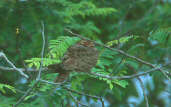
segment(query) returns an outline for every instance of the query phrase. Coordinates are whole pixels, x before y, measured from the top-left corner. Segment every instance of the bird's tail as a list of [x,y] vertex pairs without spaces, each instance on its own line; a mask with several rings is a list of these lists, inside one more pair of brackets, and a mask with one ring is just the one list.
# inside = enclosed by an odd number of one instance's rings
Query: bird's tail
[[60,72],[58,76],[56,78],[54,82],[59,83],[63,82],[67,80],[69,76],[69,72]]

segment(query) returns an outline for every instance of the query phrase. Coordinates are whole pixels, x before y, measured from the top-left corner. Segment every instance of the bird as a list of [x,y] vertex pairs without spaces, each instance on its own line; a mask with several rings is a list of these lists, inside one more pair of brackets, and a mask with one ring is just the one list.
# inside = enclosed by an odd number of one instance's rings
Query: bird
[[67,52],[66,52],[61,60],[62,60],[62,63],[56,65],[56,64],[48,66],[48,68],[52,68],[53,69],[57,72],[59,73],[59,74],[55,80],[54,82],[64,82],[68,78],[70,73],[73,72],[90,72],[92,68],[96,65],[99,56],[99,52],[96,48],[95,45],[92,41],[86,40],[80,40],[79,42],[75,44],[68,48]]

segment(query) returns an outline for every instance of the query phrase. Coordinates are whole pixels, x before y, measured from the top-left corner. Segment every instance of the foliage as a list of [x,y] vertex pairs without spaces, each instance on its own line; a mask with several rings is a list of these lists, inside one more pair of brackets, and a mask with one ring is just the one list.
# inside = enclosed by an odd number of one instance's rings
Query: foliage
[[[56,40],[52,40],[50,41],[49,50],[50,50],[48,54],[45,56],[48,58],[43,58],[43,66],[47,66],[53,64],[57,64],[61,62],[61,58],[62,58],[64,54],[71,45],[73,45],[80,40],[80,39],[76,37],[61,36]],[[29,63],[28,66],[31,67],[35,66],[38,70],[39,69],[41,60],[41,58],[32,58],[29,60],[25,60],[25,62]]]
[[6,93],[5,89],[3,88],[6,88],[10,90],[15,93],[16,93],[16,92],[15,88],[9,85],[5,84],[0,84],[0,90],[1,92]]
[[112,46],[116,44],[117,46],[120,42],[122,44],[127,42],[132,38],[136,39],[137,37],[132,35],[127,37],[122,37],[118,39],[120,40],[114,40],[107,42],[107,46],[111,47]]
[[73,45],[80,40],[78,37],[70,37],[64,36],[66,37],[60,37],[56,40],[51,40],[50,43],[49,47],[50,51],[49,50],[48,57],[50,57],[56,59],[61,59],[59,58],[63,57],[64,53],[66,52],[69,47]]
[[159,29],[155,31],[151,32],[150,31],[150,35],[149,39],[152,40],[157,40],[159,43],[168,45],[169,47],[171,44],[171,40],[170,36],[171,32],[171,28],[166,28],[164,29]]
[[[99,1],[93,0],[0,0],[0,18],[1,22],[0,27],[0,51],[3,51],[16,67],[24,68],[23,61],[25,60],[29,67],[34,67],[39,68],[41,59],[40,56],[42,44],[42,39],[40,30],[41,26],[40,22],[43,21],[45,25],[45,36],[46,42],[45,55],[43,59],[43,66],[47,66],[51,64],[59,64],[68,48],[80,40],[80,38],[68,36],[70,34],[63,29],[67,28],[72,30],[72,31],[97,42],[108,46],[111,48],[120,49],[130,55],[135,56],[157,66],[163,65],[171,60],[171,48],[170,50],[171,43],[170,31],[171,23],[170,16],[171,18],[171,4],[170,0],[114,0],[110,1],[104,0]],[[98,77],[87,75],[80,73],[71,73],[68,82],[63,85],[68,88],[80,92],[96,96],[102,97],[105,103],[105,107],[111,107],[114,105],[118,107],[122,106],[125,107],[134,105],[140,107],[145,107],[145,101],[141,101],[137,99],[142,99],[139,93],[139,84],[134,80],[109,80],[105,78]],[[150,70],[150,67],[139,62],[131,58],[129,58],[117,52],[98,46],[95,47],[101,52],[96,66],[93,68],[91,72],[111,76],[122,76],[136,74],[127,65],[131,66],[138,73]],[[76,106],[68,92],[62,85],[57,87],[51,84],[39,83],[20,106],[23,107],[57,106],[65,106]],[[17,72],[7,72],[3,70],[0,70],[0,92],[3,92],[0,96],[0,106],[4,107],[8,107],[15,103],[24,94],[19,92],[15,93],[17,89],[21,90],[25,92],[35,81],[35,73],[27,72],[31,78],[28,80],[24,80]],[[150,79],[145,76],[141,78],[146,89],[150,107],[156,107],[154,106],[165,107],[170,106],[170,100],[168,96],[164,94],[167,90],[169,86],[165,77],[160,72],[156,71],[149,74]],[[98,107],[98,99],[96,99],[82,95],[72,93],[75,98],[81,102],[86,104],[86,103],[93,107]],[[42,73],[42,79],[52,81],[53,81],[59,73],[50,73],[48,70]],[[0,59],[0,66],[8,66],[4,61]],[[170,72],[170,66],[162,68],[166,71]],[[131,99],[135,96],[133,102]],[[12,91],[13,93],[8,92],[8,90]]]
[[[81,40],[79,38],[75,37],[70,37],[64,36],[66,37],[61,36],[63,37],[60,37],[56,40],[51,40],[49,46],[50,51],[49,52],[47,55],[47,57],[50,59],[43,59],[43,65],[46,66],[50,65],[51,64],[57,64],[61,61],[60,60],[69,47],[69,46],[74,45],[77,41]],[[99,59],[97,64],[98,68],[94,68],[93,71],[97,73],[99,73],[99,72],[105,75],[110,75],[113,71],[113,66],[115,65],[111,65],[111,60],[113,60],[113,59],[112,55],[113,51],[109,51],[107,52],[103,49],[101,53],[102,54],[106,54],[104,57],[104,55],[100,55]],[[110,80],[105,78],[99,77],[100,80],[105,80],[108,85],[109,83],[110,89],[113,89],[113,83],[114,83],[124,88],[128,85],[128,82],[124,80]],[[130,37],[123,37],[118,40],[114,40],[107,43],[107,46],[112,46],[114,44],[123,43],[121,44],[128,42],[129,40],[130,39],[134,37],[132,36],[128,36]],[[33,65],[38,69],[39,69],[41,60],[41,58],[31,58],[31,60],[26,60],[27,63],[29,63],[29,67],[32,67]],[[40,91],[42,90],[46,91],[46,87],[48,89],[50,88],[49,84],[48,86],[45,86],[45,88],[41,88]],[[119,72],[118,74],[114,74],[117,75],[123,75],[124,72]],[[100,57],[102,56],[102,58]],[[106,69],[107,68],[109,69]]]

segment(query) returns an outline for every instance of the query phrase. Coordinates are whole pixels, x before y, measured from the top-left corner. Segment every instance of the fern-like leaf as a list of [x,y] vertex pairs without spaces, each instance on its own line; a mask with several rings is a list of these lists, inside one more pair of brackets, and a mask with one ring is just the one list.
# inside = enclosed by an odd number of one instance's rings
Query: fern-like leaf
[[[49,47],[50,51],[49,52],[46,56],[46,58],[43,58],[43,66],[48,66],[48,65],[61,63],[61,59],[69,47],[78,42],[79,40],[80,42],[80,38],[76,37],[62,36],[61,36],[56,40],[51,40],[50,43]],[[28,60],[25,60],[26,64],[27,62],[29,67],[33,67],[33,66],[37,68],[38,69],[39,69],[41,60],[41,58],[32,58]]]
[[50,46],[49,47],[50,51],[48,55],[48,57],[52,57],[51,58],[60,60],[60,59],[71,45],[75,44],[76,42],[80,41],[80,38],[76,37],[62,36],[60,37],[56,40],[51,40],[50,42]]

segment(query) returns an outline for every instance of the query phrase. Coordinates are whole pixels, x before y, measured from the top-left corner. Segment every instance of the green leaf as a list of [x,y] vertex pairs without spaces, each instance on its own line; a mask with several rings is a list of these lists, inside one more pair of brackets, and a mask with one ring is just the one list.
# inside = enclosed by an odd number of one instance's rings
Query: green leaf
[[126,87],[128,84],[129,83],[125,80],[113,80],[114,83],[124,88],[126,88]]
[[37,94],[32,94],[30,95],[26,97],[25,97],[24,101],[25,101],[35,96]]
[[111,91],[113,88],[113,84],[111,83],[109,84]]
[[6,88],[10,90],[15,93],[16,93],[16,92],[15,88],[9,85],[5,84],[0,84],[0,92],[1,90],[4,94],[5,92],[4,88]]

